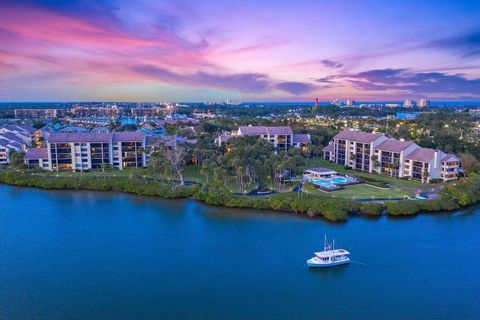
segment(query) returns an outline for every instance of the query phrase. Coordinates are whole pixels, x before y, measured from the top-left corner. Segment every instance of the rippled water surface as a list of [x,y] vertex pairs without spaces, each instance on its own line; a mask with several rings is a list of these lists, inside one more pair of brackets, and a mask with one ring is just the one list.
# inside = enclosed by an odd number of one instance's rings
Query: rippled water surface
[[[354,217],[346,224],[333,224],[286,214],[208,207],[194,201],[162,200],[110,193],[47,191],[0,186],[0,319],[140,319],[249,318],[380,319],[451,319],[480,318],[480,213],[477,207],[450,214],[426,215],[403,219],[382,218],[375,220]],[[335,238],[340,246],[352,252],[352,264],[326,270],[309,270],[304,263],[314,251],[322,248],[324,233]]]

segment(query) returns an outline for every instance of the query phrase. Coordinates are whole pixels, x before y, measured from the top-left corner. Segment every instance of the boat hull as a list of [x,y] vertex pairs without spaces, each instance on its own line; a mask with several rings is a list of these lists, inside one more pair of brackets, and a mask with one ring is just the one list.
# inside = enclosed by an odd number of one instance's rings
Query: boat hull
[[346,264],[350,263],[350,259],[345,259],[337,261],[325,263],[320,263],[313,261],[311,261],[311,259],[307,261],[307,263],[308,267],[313,268],[324,268],[337,266]]

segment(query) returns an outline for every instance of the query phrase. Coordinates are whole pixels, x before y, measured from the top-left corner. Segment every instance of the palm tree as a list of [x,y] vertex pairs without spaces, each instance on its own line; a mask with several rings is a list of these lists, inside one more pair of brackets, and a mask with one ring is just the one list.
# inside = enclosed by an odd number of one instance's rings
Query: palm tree
[[428,170],[426,169],[425,169],[422,174],[422,183],[424,183],[428,182],[429,174]]

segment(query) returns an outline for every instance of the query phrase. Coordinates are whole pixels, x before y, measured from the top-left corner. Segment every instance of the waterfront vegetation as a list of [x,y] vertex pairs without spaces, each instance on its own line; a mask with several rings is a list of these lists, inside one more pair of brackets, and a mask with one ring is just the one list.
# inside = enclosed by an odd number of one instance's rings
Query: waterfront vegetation
[[[22,154],[11,154],[11,167],[0,170],[0,182],[14,185],[56,189],[115,191],[169,198],[191,197],[212,205],[287,211],[316,216],[322,216],[329,220],[340,221],[353,214],[380,215],[411,215],[423,211],[448,211],[479,202],[480,180],[477,175],[480,171],[480,148],[477,134],[473,127],[473,118],[466,113],[458,114],[449,109],[421,114],[416,120],[387,120],[383,117],[403,110],[389,109],[367,109],[327,107],[296,109],[301,117],[282,107],[254,108],[231,108],[227,106],[218,106],[217,112],[225,116],[202,121],[195,128],[185,124],[167,125],[167,131],[188,138],[194,138],[198,140],[194,146],[180,145],[174,150],[163,147],[151,153],[148,168],[118,171],[107,168],[90,172],[47,172],[40,170],[28,170],[22,166]],[[360,172],[320,159],[321,150],[338,131],[350,127],[366,131],[377,130],[393,137],[412,140],[425,147],[439,148],[460,154],[466,177],[454,182],[422,184],[418,181],[399,179],[383,175]],[[310,133],[312,143],[301,149],[292,148],[287,152],[273,152],[273,147],[269,142],[251,137],[239,137],[230,139],[227,145],[219,147],[213,141],[221,132],[236,130],[240,125],[257,125],[288,125],[297,133]],[[299,191],[300,178],[305,168],[325,167],[335,170],[340,174],[358,177],[362,184],[347,186],[341,190],[325,192],[307,183]],[[426,200],[395,200],[415,196],[423,192],[436,195],[438,199]],[[204,110],[216,110],[211,105]],[[263,191],[261,196],[255,190]]]
[[[189,166],[184,171],[186,185],[181,185],[180,181],[155,177],[147,170],[135,170],[115,171],[111,170],[79,173],[69,172],[54,173],[35,170],[27,170],[23,168],[7,169],[0,170],[0,182],[12,185],[49,189],[90,190],[126,192],[146,196],[155,196],[167,198],[184,198],[191,197],[211,205],[220,205],[230,207],[283,211],[304,214],[313,217],[321,216],[330,221],[342,221],[355,214],[377,216],[385,213],[393,216],[406,215],[413,215],[422,211],[431,212],[456,210],[461,207],[480,202],[480,176],[472,173],[469,178],[442,186],[438,191],[439,198],[430,200],[407,201],[363,202],[354,201],[345,194],[336,193],[294,192],[290,190],[299,183],[284,183],[283,191],[266,196],[249,196],[243,193],[236,192],[219,180],[206,184],[200,173],[199,169],[194,166]],[[346,188],[343,192],[351,188],[366,188],[364,184]],[[341,202],[337,197],[343,197]],[[377,191],[381,190],[369,187]],[[407,183],[412,181],[402,181]]]

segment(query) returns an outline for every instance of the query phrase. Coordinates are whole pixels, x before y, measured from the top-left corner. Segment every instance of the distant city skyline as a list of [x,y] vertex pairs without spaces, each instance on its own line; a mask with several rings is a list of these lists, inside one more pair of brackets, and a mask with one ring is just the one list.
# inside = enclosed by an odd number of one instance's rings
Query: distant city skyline
[[227,101],[313,101],[317,96],[321,102],[337,99],[361,101],[395,101],[427,99],[433,101],[480,101],[480,3],[476,1],[404,1],[393,3],[385,1],[254,1],[155,1],[151,0],[121,1],[89,1],[19,0],[0,2],[0,101]]

